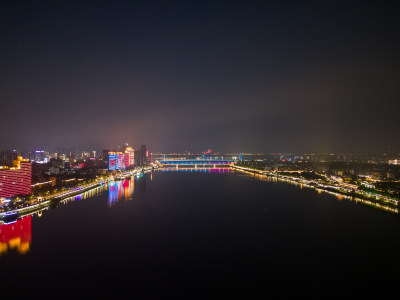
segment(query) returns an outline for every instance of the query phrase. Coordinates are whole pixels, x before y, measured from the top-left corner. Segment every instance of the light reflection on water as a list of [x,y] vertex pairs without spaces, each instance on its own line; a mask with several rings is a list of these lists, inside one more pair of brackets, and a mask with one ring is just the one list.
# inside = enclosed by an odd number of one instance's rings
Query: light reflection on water
[[398,214],[399,210],[389,205],[382,204],[372,200],[363,199],[343,194],[321,189],[304,183],[300,183],[295,181],[283,178],[278,178],[274,176],[270,176],[262,174],[254,173],[243,170],[238,171],[234,171],[240,174],[245,174],[246,177],[251,177],[261,181],[271,182],[273,183],[284,182],[291,185],[298,187],[302,190],[304,188],[311,189],[317,191],[318,195],[322,195],[322,192],[330,194],[335,196],[340,201],[345,199],[366,205],[386,211],[391,213]]
[[[111,182],[108,187],[108,206],[111,207],[117,204],[122,200],[127,201],[132,199],[135,189],[135,180],[137,180],[137,183],[139,190],[144,191],[146,190],[146,186],[147,176],[139,176],[137,179],[134,179]],[[231,173],[232,169],[228,167],[216,168],[183,168],[170,167],[157,170],[163,172],[179,172],[202,173]],[[153,172],[150,173],[150,181],[154,180],[153,179]]]
[[[390,274],[398,271],[400,264],[399,252],[400,242],[396,237],[400,227],[399,218],[369,209],[364,209],[348,203],[344,199],[340,204],[331,197],[319,195],[315,189],[304,192],[308,186],[300,184],[295,188],[270,177],[255,176],[226,169],[219,173],[195,172],[187,169],[172,173],[162,173],[146,174],[142,177],[110,183],[92,191],[70,199],[73,203],[44,214],[44,219],[32,219],[34,229],[27,226],[19,227],[23,222],[30,223],[31,217],[3,226],[1,240],[4,255],[0,257],[0,268],[3,272],[2,285],[14,291],[23,288],[29,292],[42,295],[41,290],[48,289],[51,295],[64,293],[77,284],[84,287],[90,293],[102,286],[109,287],[113,293],[127,285],[132,291],[144,286],[144,295],[148,296],[149,286],[164,291],[172,287],[179,289],[189,285],[188,299],[205,285],[212,286],[222,280],[227,280],[219,295],[232,288],[232,282],[259,281],[263,291],[268,290],[269,274],[289,284],[287,278],[297,280],[306,274],[313,274],[322,279],[321,286],[333,278],[341,278],[352,284],[352,278],[369,278],[373,275]],[[110,280],[110,275],[122,273],[117,280]],[[190,286],[191,281],[201,286]],[[211,276],[211,282],[203,281]],[[79,291],[71,290],[76,296]]]
[[15,222],[9,224],[5,224],[0,226],[0,255],[7,253],[9,249],[14,249],[20,254],[25,254],[29,251],[30,247],[31,239],[31,214],[20,219]]
[[[31,224],[32,216],[36,215],[41,218],[43,211],[47,211],[50,207],[45,207],[39,211],[35,211],[34,213],[25,216],[11,223],[5,223],[0,225],[0,255],[8,253],[12,250],[16,250],[18,254],[22,254],[23,255],[29,252],[31,241]],[[111,206],[117,203],[122,199],[131,200],[134,192],[134,179],[128,180],[116,181],[111,183],[102,185],[78,195],[64,199],[58,202],[60,204],[66,204],[69,202],[79,201],[93,197],[98,195],[104,191],[108,190],[108,205]]]
[[[233,173],[236,175],[254,178],[260,181],[275,183],[282,181],[302,189],[306,188],[315,190],[319,195],[323,192],[329,193],[336,196],[339,201],[345,199],[365,204],[394,213],[398,213],[397,209],[367,200],[352,197],[329,191],[325,191],[306,184],[288,180],[244,171],[234,171],[230,168],[182,168],[170,167],[157,170],[161,172],[165,173],[172,172],[199,173]],[[31,241],[31,219],[33,215],[41,216],[43,211],[49,210],[47,206],[46,208],[24,217],[12,223],[0,225],[0,256],[14,250],[20,254],[25,254],[29,252]],[[145,176],[136,179],[129,179],[111,182],[80,194],[63,200],[58,203],[65,204],[72,201],[79,201],[96,196],[107,190],[108,190],[108,199],[107,203],[108,207],[112,207],[118,203],[133,200],[135,189],[135,182],[140,191],[145,191],[147,177]],[[149,177],[152,182],[153,178],[152,172]]]
[[129,179],[131,180],[125,179],[127,180],[117,181],[113,182],[109,184],[108,195],[108,206],[110,207],[116,204],[122,199],[126,200],[125,201],[134,199],[132,197],[134,193],[134,179]]

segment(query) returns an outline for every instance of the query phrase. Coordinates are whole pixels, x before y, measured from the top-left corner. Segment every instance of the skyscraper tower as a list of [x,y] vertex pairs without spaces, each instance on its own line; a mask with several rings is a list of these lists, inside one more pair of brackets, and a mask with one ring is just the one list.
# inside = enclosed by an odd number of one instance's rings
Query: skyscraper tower
[[147,166],[149,163],[148,153],[146,145],[141,145],[139,149],[135,151],[135,157],[136,165],[139,166]]

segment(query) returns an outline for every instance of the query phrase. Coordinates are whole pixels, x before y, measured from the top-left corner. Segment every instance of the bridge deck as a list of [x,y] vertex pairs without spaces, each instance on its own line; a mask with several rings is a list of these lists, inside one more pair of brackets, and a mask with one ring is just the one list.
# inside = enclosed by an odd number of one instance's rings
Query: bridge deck
[[206,159],[198,160],[192,159],[194,160],[163,160],[159,161],[160,164],[165,165],[222,165],[220,164],[226,165],[230,164],[234,161],[233,160],[225,159]]

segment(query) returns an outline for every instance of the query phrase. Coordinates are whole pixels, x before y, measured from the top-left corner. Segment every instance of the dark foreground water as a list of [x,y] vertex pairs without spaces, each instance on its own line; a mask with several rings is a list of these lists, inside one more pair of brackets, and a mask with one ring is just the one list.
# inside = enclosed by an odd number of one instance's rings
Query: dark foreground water
[[391,285],[400,272],[400,218],[395,215],[357,204],[348,200],[340,200],[334,196],[284,183],[265,182],[251,176],[238,173],[223,173],[165,172],[157,171],[138,179],[116,183],[93,196],[76,200],[47,211],[41,216],[27,217],[17,223],[0,226],[2,243],[0,291],[2,295],[22,295],[74,298],[92,296],[117,297],[122,292],[133,298],[243,298],[266,297],[275,293],[316,294],[322,296],[344,293],[350,288],[366,291],[373,286],[385,289],[398,289]]

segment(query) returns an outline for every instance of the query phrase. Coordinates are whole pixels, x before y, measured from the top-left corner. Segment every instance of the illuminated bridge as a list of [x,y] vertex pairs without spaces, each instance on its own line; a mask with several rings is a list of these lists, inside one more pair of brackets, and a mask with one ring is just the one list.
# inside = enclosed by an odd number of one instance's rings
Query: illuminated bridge
[[159,162],[161,166],[170,167],[170,166],[177,167],[219,167],[232,165],[231,164],[235,161],[231,159],[188,159],[186,160],[160,160]]

